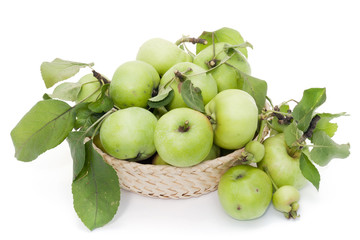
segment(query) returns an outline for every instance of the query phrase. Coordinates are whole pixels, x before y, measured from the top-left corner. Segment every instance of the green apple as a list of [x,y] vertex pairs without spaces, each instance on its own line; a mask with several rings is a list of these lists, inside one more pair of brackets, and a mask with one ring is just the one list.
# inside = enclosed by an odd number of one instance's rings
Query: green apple
[[271,202],[272,192],[272,184],[268,175],[261,170],[248,165],[239,165],[229,169],[225,174],[223,174],[219,182],[218,189],[218,196],[221,204],[226,213],[232,217],[239,220],[248,220],[257,218],[263,215]]
[[[243,79],[236,69],[237,69],[244,73],[248,74],[252,73],[251,72],[250,66],[244,55],[240,53],[230,49],[227,54],[225,49],[227,45],[226,43],[215,43],[215,55],[214,52],[213,46],[209,46],[203,50],[194,58],[193,62],[201,67],[205,69],[212,69],[210,72],[216,81],[217,82],[218,92],[228,89],[238,89],[242,88],[243,83]],[[223,60],[233,54],[231,58],[226,61],[227,64],[218,65]]]
[[[161,79],[159,87],[159,92],[171,81],[170,87],[174,90],[174,97],[172,101],[165,107],[170,110],[176,108],[187,107],[179,91],[179,87],[178,87],[181,82],[179,78],[175,77],[175,71],[182,73],[186,72],[185,77],[191,81],[194,86],[201,89],[201,94],[203,98],[204,105],[208,103],[217,93],[217,85],[214,79],[211,74],[207,74],[204,69],[192,63],[188,62],[182,62],[184,63],[179,63],[170,68],[163,76]],[[191,69],[191,71],[187,70]]]
[[204,161],[207,160],[212,160],[217,158],[220,157],[221,152],[219,147],[217,145],[213,144],[210,151],[206,157],[205,157]]
[[[217,146],[213,144],[213,145],[210,151],[203,161],[208,160],[212,160],[220,156],[220,148]],[[152,164],[157,165],[171,165],[167,163],[159,156],[161,155],[157,154],[156,155],[153,159]]]
[[253,140],[246,144],[245,149],[246,153],[250,154],[249,155],[247,159],[251,161],[250,162],[256,163],[262,160],[265,154],[265,148],[263,144],[255,140]]
[[291,153],[285,141],[284,133],[279,133],[276,135],[272,136],[268,138],[264,141],[265,150],[265,154],[263,160],[258,163],[258,166],[266,171],[270,176],[273,180],[275,184],[279,187],[286,185],[290,185],[296,187],[294,188],[300,189],[306,184],[307,180],[302,174],[299,165],[300,152]]
[[254,136],[257,129],[258,119],[258,110],[254,99],[246,92],[238,89],[228,89],[217,94],[205,107],[206,114],[210,116],[213,122],[214,132],[214,143],[220,147],[223,148],[232,150],[241,148],[254,138]]
[[179,167],[187,167],[195,165],[203,161],[210,151],[213,144],[213,130],[209,119],[203,114],[189,108],[177,108],[166,113],[159,119],[155,129],[154,138],[155,145],[158,153],[163,160],[171,165]]
[[139,61],[130,61],[125,63],[118,67],[113,76],[112,80],[110,84],[110,95],[114,102],[114,104],[120,108],[134,107],[141,107],[146,108],[148,99],[152,97],[153,90],[157,88],[160,81],[160,77],[154,68],[149,64],[145,62]]
[[80,92],[78,94],[76,102],[79,103],[77,102],[83,101],[86,97],[87,99],[83,102],[93,102],[96,100],[100,93],[100,86],[101,88],[100,82],[92,75],[94,74],[88,74],[84,76],[78,81],[81,85],[82,84]]
[[298,190],[295,187],[286,185],[277,189],[275,193],[274,192],[272,201],[274,206],[278,211],[283,212],[286,218],[294,218],[298,217],[297,212],[299,208],[299,204],[298,202],[300,198],[300,194]]
[[159,38],[154,38],[145,42],[140,48],[137,55],[136,59],[146,62],[152,65],[157,71],[161,76],[173,66],[177,63],[184,62],[192,62],[192,57],[173,43],[167,40]]
[[100,140],[107,153],[117,158],[132,161],[139,161],[147,158],[154,154],[156,151],[154,143],[154,133],[157,122],[156,117],[149,111],[145,109],[137,107],[131,107],[129,108],[123,109],[111,114],[110,116],[105,119],[100,128]]
[[152,164],[155,165],[171,165],[169,164],[162,159],[159,154],[156,154],[152,161]]
[[[220,42],[224,42],[228,43],[232,45],[236,45],[243,44],[244,40],[240,33],[236,30],[231,28],[225,27],[224,27],[213,32],[211,32],[205,31],[198,37],[207,41],[207,45],[201,44],[197,44],[196,47],[196,52],[197,54],[208,46],[213,44],[212,37],[213,33],[214,35],[214,42],[216,43]],[[243,53],[246,58],[248,56],[246,48],[240,48],[239,50]]]

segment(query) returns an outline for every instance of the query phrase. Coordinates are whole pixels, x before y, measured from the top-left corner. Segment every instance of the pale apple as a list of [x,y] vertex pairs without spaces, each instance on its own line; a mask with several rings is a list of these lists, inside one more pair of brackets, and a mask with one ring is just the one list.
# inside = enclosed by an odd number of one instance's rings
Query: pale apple
[[[194,86],[200,88],[204,104],[205,105],[213,98],[214,98],[217,93],[217,85],[214,79],[211,74],[207,74],[204,69],[192,63],[188,62],[179,63],[170,68],[163,76],[161,79],[159,87],[159,91],[172,81],[170,85],[174,92],[174,99],[165,107],[169,110],[182,107],[188,107],[184,101],[179,90],[179,84],[181,81],[175,75],[175,71],[186,72],[185,76],[190,76],[185,78],[190,80]],[[187,70],[191,69],[191,71]]]
[[161,76],[167,71],[174,65],[181,62],[192,62],[192,57],[173,43],[167,40],[160,38],[154,38],[145,42],[140,48],[137,55],[136,59],[146,62],[152,65],[157,71]]
[[[217,30],[213,32],[204,31],[199,38],[207,40],[207,44],[197,44],[196,47],[196,52],[197,54],[207,47],[208,46],[213,44],[213,40],[212,36],[214,33],[214,41],[215,43],[222,42],[228,43],[234,45],[244,44],[244,40],[240,33],[236,30],[231,28],[225,27],[222,28]],[[240,48],[239,50],[243,53],[246,58],[248,56],[246,48]]]
[[229,169],[221,178],[218,187],[218,196],[221,204],[226,213],[238,220],[249,220],[257,218],[263,215],[271,202],[272,194],[272,184],[268,175],[261,170],[248,165],[239,165]]
[[[217,82],[218,92],[228,89],[241,89],[244,81],[237,69],[246,74],[250,74],[251,70],[250,66],[246,58],[242,53],[231,50],[227,53],[225,51],[226,43],[215,43],[215,56],[214,53],[213,46],[209,46],[203,50],[194,58],[193,62],[203,68],[207,70],[212,69],[210,72],[216,81]],[[229,64],[224,64],[217,66],[222,61],[232,54],[232,57],[225,62]]]
[[272,201],[274,206],[278,211],[283,212],[286,218],[294,218],[298,217],[297,212],[299,208],[300,193],[299,192],[295,187],[286,185],[277,189],[273,195],[273,197]]
[[233,150],[241,148],[254,138],[254,136],[257,129],[258,119],[258,110],[254,99],[246,92],[238,89],[228,89],[217,94],[205,107],[206,114],[212,119],[214,130],[214,143],[218,146],[222,148]]
[[211,124],[208,118],[203,114],[189,108],[177,108],[166,113],[159,119],[155,129],[154,140],[157,152],[163,160],[171,165],[179,167],[187,167],[195,165],[203,161],[210,151],[213,144],[213,132]]
[[275,135],[268,138],[264,141],[265,150],[265,154],[263,160],[258,163],[258,166],[266,171],[270,176],[273,180],[277,187],[281,187],[286,185],[290,185],[300,190],[307,182],[306,178],[302,175],[299,164],[300,152],[296,151],[291,153],[285,141],[285,137],[283,133],[279,133]]
[[87,102],[93,102],[97,99],[100,94],[100,86],[101,88],[100,82],[92,75],[94,74],[88,74],[84,76],[78,81],[82,86],[80,92],[78,93],[76,101],[77,103],[82,101]]
[[130,61],[125,63],[118,67],[113,76],[112,80],[110,84],[110,95],[115,105],[121,108],[134,107],[141,107],[146,108],[148,99],[152,97],[153,90],[157,88],[160,81],[160,77],[154,68],[149,64],[145,62],[139,61]]
[[157,118],[149,111],[145,109],[137,107],[132,107],[120,110],[119,110],[107,117],[102,124],[100,130],[100,140],[103,147],[107,153],[117,158],[132,161],[139,161],[148,158],[156,152],[154,141],[154,133],[157,122]]

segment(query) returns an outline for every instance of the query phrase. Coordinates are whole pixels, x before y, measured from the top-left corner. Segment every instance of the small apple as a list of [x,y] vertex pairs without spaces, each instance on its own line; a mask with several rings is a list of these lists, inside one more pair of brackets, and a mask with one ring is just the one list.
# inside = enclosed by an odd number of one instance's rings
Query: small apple
[[88,98],[83,102],[94,102],[100,94],[100,86],[101,88],[100,82],[92,75],[94,74],[88,74],[84,76],[78,81],[81,85],[82,84],[80,92],[78,94],[76,102],[78,103],[82,101],[86,98]]
[[173,43],[167,40],[159,38],[154,38],[145,42],[140,48],[137,55],[136,59],[146,62],[152,65],[157,71],[161,76],[173,66],[177,63],[184,62],[192,62],[192,57]]
[[174,97],[172,101],[165,107],[170,110],[176,108],[187,107],[186,103],[184,102],[178,87],[181,82],[179,78],[175,77],[175,71],[179,71],[180,73],[185,72],[184,76],[191,81],[194,86],[201,89],[201,94],[203,98],[204,105],[208,103],[217,93],[217,87],[216,82],[213,77],[209,74],[205,73],[204,69],[192,63],[188,62],[182,62],[184,63],[179,63],[170,68],[163,76],[161,79],[159,87],[159,91],[167,85],[171,80],[172,82],[170,86],[174,92]]
[[[212,37],[213,33],[214,35],[214,41],[215,43],[222,42],[228,43],[234,45],[238,45],[244,43],[244,40],[240,33],[236,30],[231,28],[225,27],[224,27],[213,32],[211,32],[205,31],[198,37],[207,41],[207,45],[201,44],[197,44],[196,47],[196,52],[197,54],[208,46],[213,44]],[[248,56],[246,48],[240,48],[239,50],[243,53],[246,58]]]
[[297,212],[299,208],[299,204],[298,202],[300,198],[300,194],[298,190],[294,187],[292,186],[286,185],[277,189],[275,193],[274,192],[272,201],[274,206],[278,211],[283,212],[286,218],[294,218],[298,217]]
[[290,150],[285,142],[285,138],[283,133],[279,133],[275,135],[268,138],[264,141],[265,150],[265,154],[263,160],[258,163],[258,166],[266,171],[270,176],[273,180],[275,184],[279,187],[286,185],[290,185],[296,187],[294,188],[300,189],[306,184],[307,180],[302,174],[299,165],[299,160],[300,156],[299,152],[290,153]]
[[[228,89],[241,89],[244,81],[241,76],[235,68],[246,74],[250,74],[251,72],[250,66],[244,55],[229,48],[226,54],[226,43],[215,43],[215,54],[214,51],[213,46],[209,46],[200,52],[193,60],[194,64],[198,65],[203,68],[207,70],[212,69],[210,72],[216,81],[217,82],[218,92]],[[230,65],[224,64],[217,66],[221,61],[228,57],[232,55],[234,55],[225,62]]]
[[169,164],[162,159],[159,154],[156,154],[152,161],[152,164],[155,165],[171,165]]
[[221,177],[218,187],[218,196],[221,204],[226,213],[238,220],[248,220],[257,218],[263,215],[271,202],[272,192],[272,184],[270,178],[261,170],[248,165],[238,165],[231,168]]
[[257,129],[258,119],[258,110],[254,99],[247,92],[237,89],[228,89],[217,94],[205,107],[206,114],[210,116],[213,122],[214,132],[214,143],[222,148],[233,150],[241,148],[251,141],[254,136]]
[[195,165],[203,161],[210,151],[213,144],[213,130],[209,119],[203,114],[189,108],[177,108],[166,113],[159,119],[155,129],[154,138],[155,145],[158,153],[163,160],[171,165],[179,167],[187,167]]
[[246,154],[247,152],[250,156],[249,155],[248,160],[250,160],[250,162],[256,163],[262,160],[265,154],[265,148],[263,144],[255,140],[253,140],[246,144],[245,148]]
[[205,158],[204,161],[207,160],[212,160],[217,158],[220,157],[221,151],[220,153],[220,149],[217,145],[213,144],[209,153]]
[[134,107],[141,107],[146,108],[148,99],[152,97],[153,90],[157,88],[160,81],[160,77],[154,68],[149,64],[145,62],[139,61],[130,61],[125,63],[118,67],[113,76],[112,80],[110,84],[110,95],[114,102],[114,104],[120,108]]
[[147,158],[154,154],[156,151],[154,143],[154,132],[157,121],[156,117],[149,111],[145,109],[137,107],[132,107],[120,110],[119,110],[106,118],[102,124],[100,130],[100,140],[107,153],[117,158],[132,161],[139,161]]

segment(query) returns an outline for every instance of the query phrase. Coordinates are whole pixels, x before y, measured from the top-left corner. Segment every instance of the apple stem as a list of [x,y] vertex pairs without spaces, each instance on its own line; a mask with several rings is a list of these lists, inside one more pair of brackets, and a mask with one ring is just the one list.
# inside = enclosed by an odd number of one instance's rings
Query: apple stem
[[97,78],[101,85],[107,84],[111,82],[110,81],[104,77],[99,73],[97,72],[93,69],[92,72],[94,77]]
[[180,126],[179,125],[178,131],[181,132],[187,132],[190,128],[189,122],[187,119],[184,123],[184,125]]
[[193,44],[197,44],[197,43],[205,45],[208,43],[207,40],[199,38],[189,37],[184,37],[183,35],[183,37],[176,41],[175,43],[177,46],[181,44],[182,43],[188,42]]
[[181,72],[178,70],[176,70],[174,71],[175,77],[179,79],[181,83],[182,82],[186,80],[186,78],[185,74],[192,71],[191,67],[190,69],[189,67],[186,71],[182,72]]

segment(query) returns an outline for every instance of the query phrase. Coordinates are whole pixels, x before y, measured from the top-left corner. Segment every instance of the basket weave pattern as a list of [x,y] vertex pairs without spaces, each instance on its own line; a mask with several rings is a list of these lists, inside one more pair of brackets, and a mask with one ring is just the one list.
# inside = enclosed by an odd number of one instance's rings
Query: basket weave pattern
[[228,155],[211,160],[205,161],[197,165],[190,167],[182,168],[166,165],[161,165],[143,164],[117,159],[103,152],[95,146],[96,150],[103,156],[104,160],[116,170],[120,181],[120,186],[124,189],[146,196],[168,199],[175,199],[188,198],[202,195],[216,190],[221,176],[238,160],[244,149],[240,149]]
[[[243,148],[235,151],[225,156],[217,158],[213,160],[208,160],[194,166],[182,168],[166,165],[160,165],[144,164],[117,159],[105,153],[94,145],[94,147],[104,160],[116,170],[119,178],[121,188],[146,196],[165,199],[181,199],[199,196],[216,190],[221,176],[231,167],[236,165],[244,150]],[[261,140],[262,142],[268,133],[269,129],[265,127]]]

